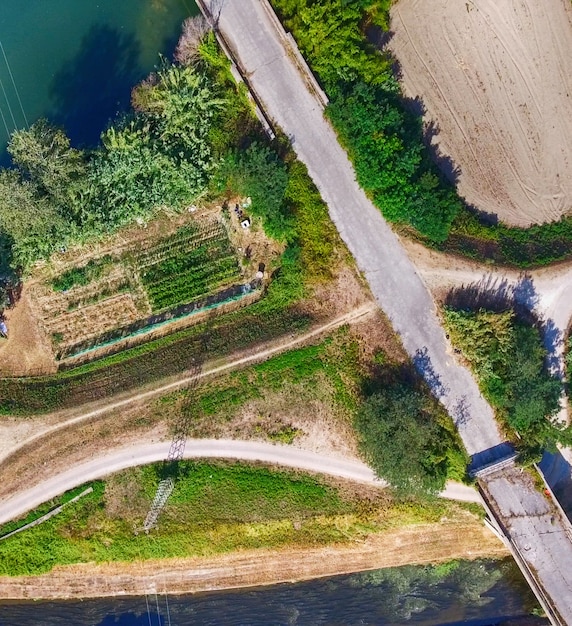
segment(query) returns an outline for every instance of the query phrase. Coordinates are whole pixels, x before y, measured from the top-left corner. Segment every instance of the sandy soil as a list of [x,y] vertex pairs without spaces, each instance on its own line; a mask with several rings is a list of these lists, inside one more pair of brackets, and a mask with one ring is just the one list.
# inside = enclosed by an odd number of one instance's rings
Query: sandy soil
[[5,311],[6,320],[9,331],[8,340],[0,339],[0,375],[8,376],[39,375],[54,372],[56,367],[49,341],[41,329],[38,320],[34,314],[31,305],[28,291],[25,287],[20,299],[14,308]]
[[445,0],[399,0],[392,11],[392,29],[395,33],[389,45],[400,63],[405,91],[411,97],[420,97],[427,110],[426,121],[434,121],[440,130],[435,140],[441,151],[451,157],[460,171],[458,188],[461,195],[480,210],[495,214],[504,222],[521,226],[555,220],[572,209],[572,6],[569,0],[471,0],[452,2]]
[[475,518],[467,517],[456,521],[450,520],[440,524],[427,524],[388,531],[381,534],[370,535],[364,542],[320,548],[294,547],[277,551],[263,550],[251,550],[220,556],[127,563],[91,564],[57,567],[51,573],[36,577],[0,577],[0,598],[79,598],[119,595],[137,595],[145,593],[185,593],[278,583],[394,566],[443,562],[458,558],[503,557],[509,555],[503,544]]

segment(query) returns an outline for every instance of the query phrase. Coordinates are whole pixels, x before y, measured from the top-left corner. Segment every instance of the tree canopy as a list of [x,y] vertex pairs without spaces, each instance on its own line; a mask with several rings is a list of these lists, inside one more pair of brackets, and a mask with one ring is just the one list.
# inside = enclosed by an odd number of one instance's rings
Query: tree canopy
[[75,239],[114,229],[138,217],[146,218],[158,207],[167,206],[177,209],[204,193],[217,164],[209,140],[213,120],[224,103],[207,72],[191,66],[165,66],[135,90],[136,112],[123,118],[103,134],[101,147],[90,153],[73,148],[65,132],[41,118],[28,129],[14,132],[8,146],[15,168],[0,171],[0,232],[13,243],[12,266],[25,268]]
[[566,442],[570,437],[569,430],[553,421],[558,412],[562,385],[561,381],[547,370],[546,363],[547,352],[543,346],[539,330],[516,318],[513,310],[497,313],[481,309],[477,311],[463,311],[447,308],[444,312],[445,324],[454,345],[458,346],[474,371],[484,395],[496,409],[498,414],[510,428],[518,432],[521,438],[519,442],[520,447],[537,449],[552,448],[556,441]]
[[356,425],[363,450],[369,463],[379,477],[387,480],[398,493],[409,495],[419,495],[436,494],[442,490],[455,464],[463,466],[466,461],[452,424],[445,414],[438,417],[441,409],[436,406],[436,401],[407,383],[397,383],[387,386],[373,394],[365,401],[356,418]]

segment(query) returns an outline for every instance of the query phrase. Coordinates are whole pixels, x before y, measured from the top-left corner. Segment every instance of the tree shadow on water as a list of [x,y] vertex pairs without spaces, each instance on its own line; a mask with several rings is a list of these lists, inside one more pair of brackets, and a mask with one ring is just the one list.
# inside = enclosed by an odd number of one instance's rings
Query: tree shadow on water
[[139,615],[133,612],[122,613],[121,615],[109,615],[96,625],[98,626],[148,626],[148,624],[163,626],[165,626],[166,622],[163,616],[151,611],[142,613]]
[[65,128],[75,146],[97,146],[101,133],[118,113],[129,108],[131,89],[142,78],[144,73],[139,64],[140,46],[133,35],[121,32],[107,25],[101,24],[92,27],[82,40],[79,53],[65,64],[56,74],[50,86],[50,96],[54,103],[55,108],[49,116],[53,122]]

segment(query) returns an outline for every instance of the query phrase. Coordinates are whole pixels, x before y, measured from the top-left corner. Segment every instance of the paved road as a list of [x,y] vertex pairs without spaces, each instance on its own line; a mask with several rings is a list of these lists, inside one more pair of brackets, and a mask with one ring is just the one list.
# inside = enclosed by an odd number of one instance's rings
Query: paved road
[[[236,459],[253,462],[261,462],[333,476],[371,485],[382,486],[386,484],[376,478],[372,470],[364,463],[336,458],[288,446],[276,445],[260,442],[228,440],[206,440],[196,439],[187,441],[184,455],[185,459],[196,458],[215,458]],[[68,490],[90,481],[95,480],[129,467],[163,461],[166,457],[170,446],[169,441],[164,443],[144,444],[118,449],[74,467],[0,503],[0,524],[15,519],[36,507]],[[481,502],[479,495],[473,488],[457,483],[448,483],[442,496],[451,499],[468,502]]]
[[482,397],[470,373],[451,358],[452,350],[437,319],[435,305],[428,291],[395,235],[355,181],[354,171],[333,130],[324,118],[321,103],[309,90],[291,55],[285,53],[284,42],[263,4],[255,0],[206,0],[205,4],[217,11],[219,28],[241,69],[267,114],[290,136],[299,158],[304,162],[328,205],[332,219],[366,277],[375,297],[391,320],[409,354],[416,359],[427,380],[455,420],[470,455],[479,454],[478,461],[484,463],[506,453],[491,407]]
[[[334,132],[323,116],[322,105],[300,67],[284,33],[265,0],[200,0],[214,14],[219,32],[260,104],[267,114],[292,140],[294,149],[305,164],[328,206],[332,219],[368,281],[374,295],[400,335],[404,346],[431,387],[454,419],[474,466],[483,466],[505,455],[508,447],[499,432],[492,409],[482,397],[469,371],[455,362],[450,346],[439,323],[432,298],[396,237],[356,182],[353,169]],[[556,514],[550,518],[553,536],[548,540],[533,519],[527,520],[526,502],[533,502],[537,494],[535,488],[519,478],[518,473],[493,490],[494,506],[504,512],[516,501],[522,502],[522,517],[518,532],[505,528],[516,550],[527,559],[527,546],[534,545],[535,553],[527,562],[549,597],[548,611],[557,606],[563,619],[551,610],[551,619],[556,623],[572,623],[572,576],[568,570],[572,561],[572,545],[567,534],[567,521]],[[543,589],[535,588],[538,597],[543,597]]]

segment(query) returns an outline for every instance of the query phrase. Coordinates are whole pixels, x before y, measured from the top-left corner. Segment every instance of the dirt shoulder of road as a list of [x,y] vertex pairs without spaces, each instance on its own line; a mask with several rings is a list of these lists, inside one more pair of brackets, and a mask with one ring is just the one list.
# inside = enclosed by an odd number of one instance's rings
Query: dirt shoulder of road
[[219,556],[171,559],[126,563],[86,564],[56,567],[48,574],[32,577],[0,577],[0,599],[52,599],[97,597],[154,593],[192,593],[299,581],[328,576],[412,564],[431,564],[458,559],[501,558],[508,556],[508,551],[499,539],[483,526],[480,520],[467,516],[460,520],[447,520],[437,524],[423,524],[370,535],[363,542],[316,548],[298,546],[277,550],[248,550]]

